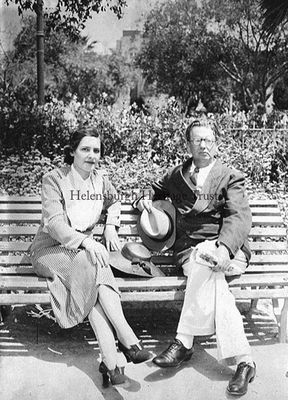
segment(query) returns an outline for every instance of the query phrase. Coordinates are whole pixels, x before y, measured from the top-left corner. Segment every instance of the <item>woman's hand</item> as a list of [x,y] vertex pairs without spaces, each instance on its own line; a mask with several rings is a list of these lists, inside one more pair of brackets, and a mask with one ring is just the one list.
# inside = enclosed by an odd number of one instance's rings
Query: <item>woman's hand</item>
[[85,238],[82,243],[82,245],[88,253],[88,257],[89,257],[91,262],[95,265],[98,261],[100,265],[100,266],[104,267],[108,265],[109,263],[109,255],[105,247],[100,243],[91,238]]
[[105,243],[107,250],[117,251],[121,249],[119,238],[117,233],[116,228],[114,225],[106,225],[104,231],[103,235],[104,237]]

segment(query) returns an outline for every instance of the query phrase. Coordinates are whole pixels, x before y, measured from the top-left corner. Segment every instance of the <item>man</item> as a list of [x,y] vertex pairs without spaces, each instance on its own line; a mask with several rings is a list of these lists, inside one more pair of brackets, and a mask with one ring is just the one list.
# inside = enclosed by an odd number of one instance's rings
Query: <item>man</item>
[[193,353],[193,344],[194,336],[216,334],[218,353],[218,359],[224,359],[228,362],[235,361],[238,365],[236,371],[227,388],[230,395],[242,395],[247,392],[248,384],[255,378],[256,366],[252,359],[249,345],[244,332],[242,319],[224,276],[243,273],[251,256],[247,239],[251,226],[251,214],[244,188],[244,177],[236,170],[225,166],[215,157],[217,150],[215,133],[217,129],[215,125],[210,125],[205,121],[193,121],[186,130],[188,149],[193,157],[169,171],[159,182],[152,184],[152,194],[146,195],[136,203],[138,210],[151,212],[154,200],[170,198],[177,210],[176,229],[176,237],[174,248],[177,263],[182,266],[184,274],[188,276],[184,302],[174,342],[152,361],[160,367],[175,367],[190,359]]

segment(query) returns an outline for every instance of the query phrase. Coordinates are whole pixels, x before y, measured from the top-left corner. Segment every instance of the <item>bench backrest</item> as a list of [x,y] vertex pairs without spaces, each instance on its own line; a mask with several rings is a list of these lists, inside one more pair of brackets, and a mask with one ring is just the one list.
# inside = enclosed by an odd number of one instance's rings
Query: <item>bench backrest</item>
[[[29,258],[26,253],[33,238],[37,230],[41,217],[41,201],[40,197],[0,197],[0,273],[5,274],[29,274],[33,273]],[[286,232],[280,212],[276,201],[272,200],[250,200],[250,206],[252,211],[253,221],[252,229],[249,237],[252,253],[251,265],[249,266],[248,273],[263,272],[269,273],[282,272],[288,272],[288,257],[286,251],[287,247]],[[138,211],[133,209],[130,204],[122,203],[121,212],[121,226],[119,231],[120,241],[139,240],[136,225],[138,215]],[[153,261],[156,263],[162,265],[168,272],[173,261],[170,254],[166,255],[155,255]],[[102,237],[104,216],[102,217],[94,231],[96,237]]]

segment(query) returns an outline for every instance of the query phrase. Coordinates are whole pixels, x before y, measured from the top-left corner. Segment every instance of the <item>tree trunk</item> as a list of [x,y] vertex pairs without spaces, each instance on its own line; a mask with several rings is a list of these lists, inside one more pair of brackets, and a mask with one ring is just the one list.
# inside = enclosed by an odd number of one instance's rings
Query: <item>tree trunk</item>
[[271,84],[267,89],[266,87],[265,94],[265,103],[264,101],[265,106],[266,114],[270,114],[273,111],[274,107],[274,90],[275,86],[273,83],[273,85]]
[[43,23],[44,25],[43,18],[43,0],[37,0],[37,6],[36,10],[37,16],[37,68],[37,85],[38,105],[44,105],[44,28]]

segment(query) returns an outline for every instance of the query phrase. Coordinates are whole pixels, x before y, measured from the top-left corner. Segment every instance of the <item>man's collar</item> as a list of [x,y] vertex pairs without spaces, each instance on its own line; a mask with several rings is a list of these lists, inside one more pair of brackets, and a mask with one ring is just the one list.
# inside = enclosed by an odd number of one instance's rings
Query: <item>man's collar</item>
[[[192,157],[190,157],[190,158],[185,161],[184,160],[183,167],[183,171],[187,170],[187,169],[191,168],[192,164],[195,166],[194,162]],[[214,158],[213,161],[213,166],[214,166],[218,159],[216,158]],[[207,167],[203,167],[200,169],[210,167],[212,163],[210,163]]]
[[[212,159],[214,160],[206,166],[204,167],[199,167],[198,166],[199,170],[204,171],[202,172],[208,171],[215,165],[216,161],[216,159]],[[196,166],[195,165],[193,160],[192,158],[191,171],[193,171]]]

